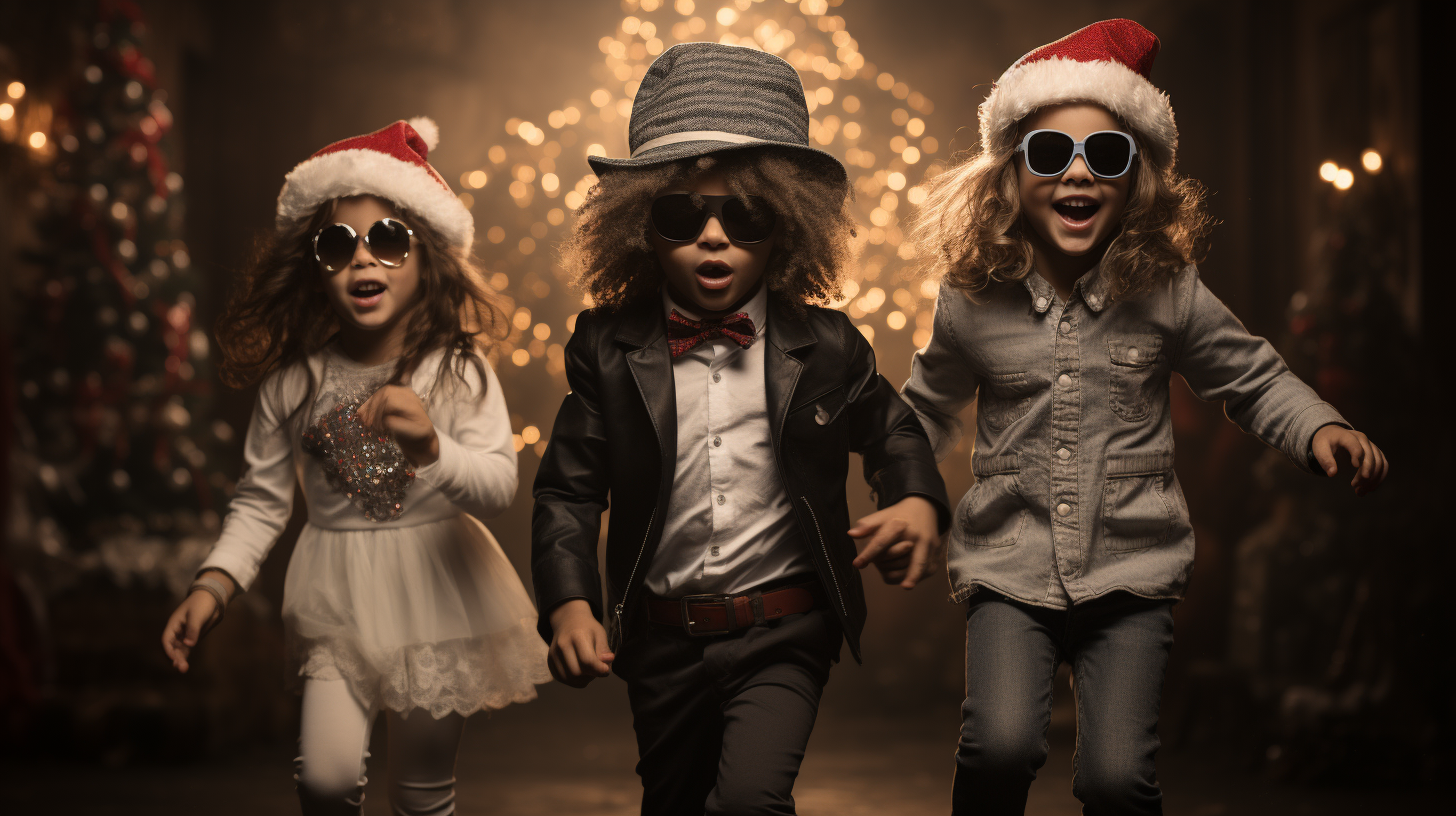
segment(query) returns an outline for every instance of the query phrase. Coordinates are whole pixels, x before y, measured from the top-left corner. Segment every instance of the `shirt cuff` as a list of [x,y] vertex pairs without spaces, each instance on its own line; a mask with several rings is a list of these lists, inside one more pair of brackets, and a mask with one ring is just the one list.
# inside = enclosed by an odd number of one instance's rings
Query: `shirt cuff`
[[1315,433],[1324,426],[1333,424],[1348,429],[1353,428],[1333,406],[1325,402],[1320,402],[1312,405],[1302,411],[1294,420],[1286,437],[1286,455],[1297,465],[1308,472],[1319,475],[1325,475],[1312,454],[1312,444]]
[[415,477],[438,489],[445,487],[452,480],[452,475],[459,472],[458,460],[463,454],[459,444],[447,435],[437,431],[438,457],[434,462],[414,469]]

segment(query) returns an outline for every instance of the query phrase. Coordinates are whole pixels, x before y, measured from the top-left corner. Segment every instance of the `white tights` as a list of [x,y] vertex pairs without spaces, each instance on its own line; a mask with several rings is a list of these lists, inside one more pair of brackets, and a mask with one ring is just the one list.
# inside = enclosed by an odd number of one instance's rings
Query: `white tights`
[[[359,703],[343,680],[307,680],[304,687],[297,768],[298,791],[304,816],[358,816],[362,811],[369,730],[375,711]],[[453,713],[437,721],[428,712],[416,709],[403,718],[396,712],[388,711],[389,791],[393,813],[403,816],[441,816],[454,813],[454,767],[465,718]]]

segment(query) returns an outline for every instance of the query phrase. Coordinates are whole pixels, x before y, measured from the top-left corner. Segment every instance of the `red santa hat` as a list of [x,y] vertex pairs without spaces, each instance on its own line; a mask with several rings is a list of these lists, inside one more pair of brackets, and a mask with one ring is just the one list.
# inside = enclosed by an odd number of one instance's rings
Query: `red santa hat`
[[316,152],[287,174],[277,202],[276,223],[279,228],[312,216],[319,206],[335,198],[366,194],[378,196],[423,218],[461,252],[469,252],[474,240],[474,218],[443,178],[427,161],[428,152],[438,144],[438,126],[429,118],[419,117],[407,121],[398,121],[378,131],[336,142]]
[[988,152],[1015,144],[1017,123],[1038,108],[1068,102],[1091,102],[1102,106],[1127,123],[1166,166],[1173,164],[1179,138],[1168,96],[1151,83],[1149,74],[1160,47],[1157,37],[1133,20],[1113,19],[1095,23],[1026,54],[1005,71],[979,109],[982,150]]

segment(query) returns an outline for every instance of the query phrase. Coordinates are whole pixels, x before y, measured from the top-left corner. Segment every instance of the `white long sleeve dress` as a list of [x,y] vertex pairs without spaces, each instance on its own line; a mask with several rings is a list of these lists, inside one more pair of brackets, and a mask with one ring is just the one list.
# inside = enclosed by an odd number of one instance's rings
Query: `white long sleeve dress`
[[503,512],[515,495],[518,476],[506,404],[493,371],[484,364],[484,382],[473,364],[466,363],[464,388],[450,376],[435,387],[441,351],[426,358],[408,383],[423,400],[439,439],[439,460],[412,471],[392,440],[371,437],[354,418],[354,409],[391,375],[394,362],[366,368],[329,346],[306,361],[271,375],[260,389],[245,443],[246,469],[216,545],[201,567],[222,569],[246,589],[289,518],[296,483],[301,484],[309,516],[289,563],[282,609],[288,644],[289,675],[300,689],[305,678],[344,679],[361,703],[405,713],[420,707],[437,719],[453,712],[465,715],[535,698],[534,684],[549,682],[545,646],[536,631],[536,612],[509,560],[480,520]]

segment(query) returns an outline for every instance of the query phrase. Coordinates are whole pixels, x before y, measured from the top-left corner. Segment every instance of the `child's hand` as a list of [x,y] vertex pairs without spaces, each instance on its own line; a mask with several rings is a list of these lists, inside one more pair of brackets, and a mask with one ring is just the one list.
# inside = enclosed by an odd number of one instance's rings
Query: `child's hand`
[[165,653],[179,672],[186,673],[189,668],[188,659],[191,648],[195,647],[204,633],[221,617],[221,611],[215,597],[208,591],[192,591],[167,620],[162,637],[162,643]]
[[913,588],[919,581],[939,569],[942,550],[936,509],[931,502],[919,496],[911,495],[889,507],[860,519],[847,533],[855,539],[870,538],[852,564],[861,570],[873,562],[880,571],[886,583],[898,583],[905,589]]
[[607,635],[605,629],[594,617],[587,601],[577,598],[562,603],[549,613],[554,635],[548,654],[549,667],[553,678],[576,689],[584,687],[595,678],[608,676],[615,655],[607,649]]
[[439,459],[439,444],[435,428],[417,394],[409,388],[397,385],[386,385],[369,397],[356,411],[359,420],[367,427],[392,434],[407,460],[416,468],[430,464]]
[[1358,495],[1363,495],[1376,489],[1388,473],[1388,463],[1382,451],[1371,442],[1365,434],[1335,425],[1326,425],[1317,431],[1311,443],[1312,452],[1327,476],[1333,477],[1337,473],[1341,452],[1357,470],[1350,484]]

